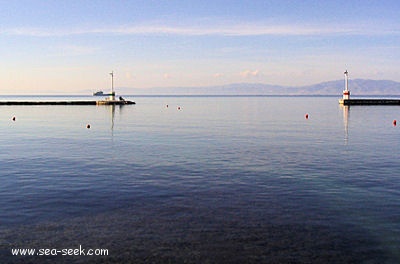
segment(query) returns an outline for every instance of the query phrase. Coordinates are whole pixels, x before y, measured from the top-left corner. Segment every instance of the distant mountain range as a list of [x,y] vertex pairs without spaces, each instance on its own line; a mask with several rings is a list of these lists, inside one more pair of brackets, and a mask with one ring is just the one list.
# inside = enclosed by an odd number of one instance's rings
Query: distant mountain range
[[[293,86],[287,86],[273,85],[258,83],[238,83],[220,86],[196,87],[175,87],[153,88],[117,88],[118,94],[135,95],[336,95],[341,96],[344,88],[344,80],[337,80],[312,85],[295,87]],[[356,79],[352,80],[349,80],[349,89],[352,95],[358,96],[367,95],[371,95],[375,96],[382,95],[400,95],[400,82],[398,82],[387,80],[377,80]]]

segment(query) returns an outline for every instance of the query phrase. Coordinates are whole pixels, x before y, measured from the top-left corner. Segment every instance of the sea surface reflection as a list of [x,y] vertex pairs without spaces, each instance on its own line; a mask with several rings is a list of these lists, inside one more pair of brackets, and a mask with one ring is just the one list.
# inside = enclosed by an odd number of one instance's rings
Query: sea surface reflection
[[[335,97],[253,97],[136,97],[136,105],[118,107],[104,106],[6,106],[0,108],[0,176],[2,180],[0,195],[0,259],[12,263],[29,263],[38,261],[43,263],[100,262],[166,263],[397,263],[400,259],[400,231],[399,128],[392,125],[399,112],[396,106],[340,107]],[[11,255],[10,248],[75,248],[80,245],[89,248],[109,248],[110,256],[86,257],[51,256],[19,257]]]

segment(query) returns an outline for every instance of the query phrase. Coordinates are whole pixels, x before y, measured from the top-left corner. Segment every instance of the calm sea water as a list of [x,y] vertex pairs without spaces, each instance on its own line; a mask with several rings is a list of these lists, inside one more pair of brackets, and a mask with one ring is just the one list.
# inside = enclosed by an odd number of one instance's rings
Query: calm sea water
[[[118,107],[104,106],[0,106],[0,259],[7,263],[57,262],[162,263],[400,263],[400,127],[393,126],[392,121],[400,118],[400,106],[364,106],[340,107],[336,97],[135,97],[136,105]],[[87,248],[108,248],[108,257],[81,256],[77,257],[58,256],[12,257],[10,248],[76,248],[80,245]],[[1,100],[24,100],[39,99],[29,97],[17,98],[5,97]],[[66,98],[48,97],[41,100],[58,100]]]

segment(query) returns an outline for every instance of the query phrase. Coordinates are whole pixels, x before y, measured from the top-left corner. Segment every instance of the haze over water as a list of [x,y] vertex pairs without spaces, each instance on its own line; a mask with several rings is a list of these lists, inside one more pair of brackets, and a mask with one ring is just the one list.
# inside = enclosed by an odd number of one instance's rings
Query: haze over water
[[[0,108],[0,178],[0,260],[12,263],[96,262],[217,263],[395,263],[400,261],[400,232],[399,127],[393,126],[392,121],[400,118],[398,106],[354,106],[347,108],[339,106],[336,97],[140,97],[132,98],[138,105],[120,107],[102,106],[4,106]],[[10,248],[75,248],[80,245],[85,247],[109,248],[108,257],[44,257],[11,257]]]

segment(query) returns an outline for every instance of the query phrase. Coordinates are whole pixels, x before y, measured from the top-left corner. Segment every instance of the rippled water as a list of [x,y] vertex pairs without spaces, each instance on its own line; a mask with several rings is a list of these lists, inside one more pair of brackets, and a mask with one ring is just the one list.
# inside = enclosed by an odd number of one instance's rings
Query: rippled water
[[[29,262],[37,259],[43,262],[121,262],[258,263],[396,263],[400,261],[400,150],[399,145],[400,127],[393,126],[392,121],[400,118],[400,106],[354,106],[347,108],[339,106],[336,97],[136,97],[136,104],[122,107],[100,106],[4,106],[0,108],[0,243],[0,258],[12,262]],[[70,248],[81,245],[111,249],[108,257],[74,257],[10,257],[10,247],[45,247]]]

